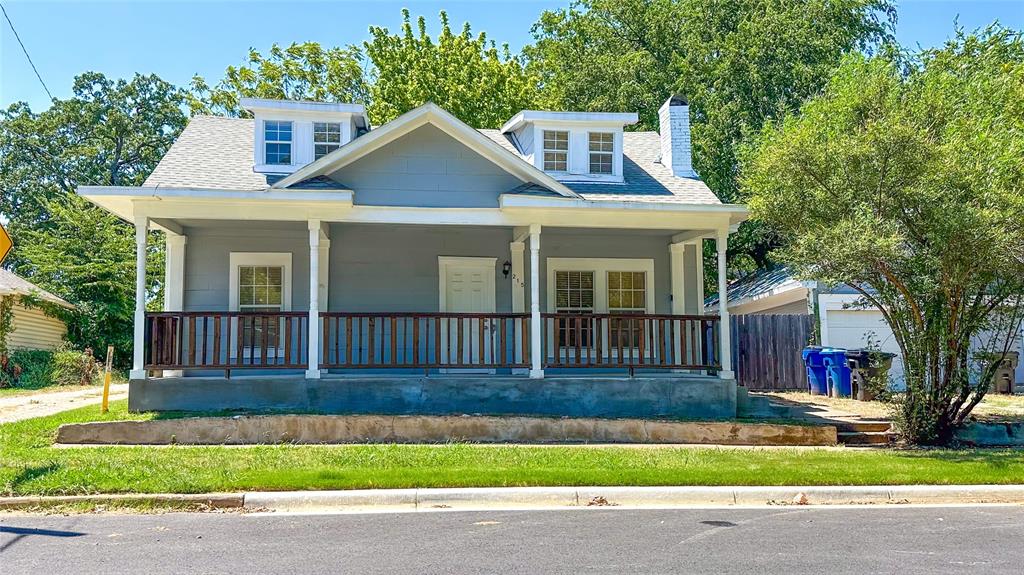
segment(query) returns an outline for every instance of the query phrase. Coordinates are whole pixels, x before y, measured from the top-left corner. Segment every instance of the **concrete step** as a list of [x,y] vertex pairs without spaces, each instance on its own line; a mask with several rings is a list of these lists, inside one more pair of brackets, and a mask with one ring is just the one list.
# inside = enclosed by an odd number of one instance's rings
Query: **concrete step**
[[889,432],[891,429],[891,423],[887,421],[877,420],[837,420],[835,424],[839,432]]
[[896,438],[894,434],[887,432],[864,432],[840,431],[837,435],[838,443],[848,445],[886,445],[892,442]]

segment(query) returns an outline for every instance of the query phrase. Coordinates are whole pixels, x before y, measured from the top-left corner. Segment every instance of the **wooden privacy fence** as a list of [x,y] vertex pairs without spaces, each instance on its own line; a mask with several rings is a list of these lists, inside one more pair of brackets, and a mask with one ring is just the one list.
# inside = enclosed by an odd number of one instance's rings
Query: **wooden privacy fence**
[[730,316],[733,359],[738,383],[752,390],[788,390],[807,389],[806,375],[801,352],[813,339],[813,317],[808,315],[762,315],[751,314]]

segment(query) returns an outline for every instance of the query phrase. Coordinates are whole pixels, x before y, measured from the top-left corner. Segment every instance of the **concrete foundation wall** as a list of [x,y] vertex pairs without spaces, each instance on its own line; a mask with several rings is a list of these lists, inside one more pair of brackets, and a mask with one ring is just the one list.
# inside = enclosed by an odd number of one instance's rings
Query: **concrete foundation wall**
[[130,383],[129,408],[133,411],[158,411],[265,410],[314,413],[450,415],[454,414],[535,415],[581,417],[660,417],[694,419],[733,419],[737,412],[735,381],[708,377],[564,377],[535,380],[519,377],[486,376],[430,377],[369,377],[311,380],[295,377],[261,377],[251,376],[232,379],[195,377],[137,380]]
[[453,440],[479,442],[542,443],[619,443],[757,445],[835,445],[837,436],[836,427],[702,422],[683,422],[623,419],[507,417],[383,416],[264,415],[236,417],[209,417],[168,420],[101,422],[62,425],[57,440],[60,444],[227,445],[294,443],[304,444],[385,442],[410,443],[442,443]]

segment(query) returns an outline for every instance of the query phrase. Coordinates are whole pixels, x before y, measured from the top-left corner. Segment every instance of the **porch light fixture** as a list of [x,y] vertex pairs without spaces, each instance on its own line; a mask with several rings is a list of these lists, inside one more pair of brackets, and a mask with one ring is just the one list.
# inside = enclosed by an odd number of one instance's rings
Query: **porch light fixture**
[[502,272],[504,277],[506,278],[508,277],[511,270],[512,265],[510,261],[507,260],[503,263],[502,268]]

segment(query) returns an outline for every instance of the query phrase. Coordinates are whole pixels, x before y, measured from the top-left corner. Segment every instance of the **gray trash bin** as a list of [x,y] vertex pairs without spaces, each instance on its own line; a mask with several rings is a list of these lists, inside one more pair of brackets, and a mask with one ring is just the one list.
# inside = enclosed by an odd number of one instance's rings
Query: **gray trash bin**
[[1002,394],[1010,394],[1014,393],[1015,383],[1015,373],[1019,360],[1019,353],[1015,351],[1008,352],[997,369],[992,384],[991,391]]
[[852,398],[863,401],[870,401],[875,399],[875,393],[871,383],[877,381],[882,377],[886,377],[891,366],[895,354],[872,350],[863,349],[847,350],[846,355],[851,372]]

